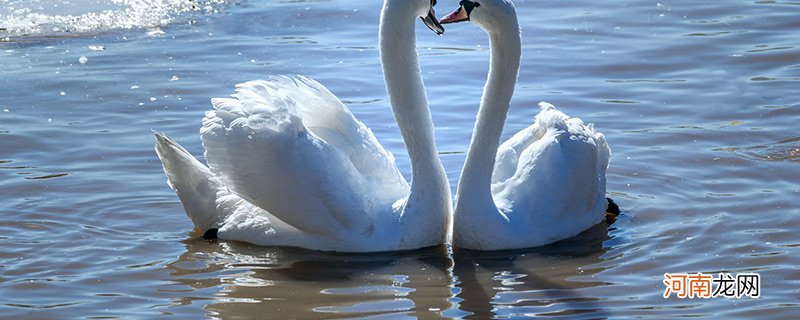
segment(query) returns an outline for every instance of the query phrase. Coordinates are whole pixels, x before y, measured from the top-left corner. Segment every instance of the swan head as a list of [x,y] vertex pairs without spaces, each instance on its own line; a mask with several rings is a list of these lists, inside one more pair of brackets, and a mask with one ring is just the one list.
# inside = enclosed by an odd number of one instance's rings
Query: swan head
[[430,1],[425,0],[425,2],[428,2],[427,11],[423,5],[423,13],[420,17],[427,27],[438,35],[442,35],[445,31],[439,20],[437,18],[435,14],[434,7],[438,0],[428,0]]
[[506,24],[511,21],[516,21],[516,13],[515,8],[512,2],[508,0],[461,0],[457,9],[440,20],[441,24],[455,23],[459,22],[468,21],[475,23],[483,29],[487,31],[499,30],[500,25]]
[[437,0],[387,0],[386,3],[391,6],[395,4],[405,8],[404,10],[410,10],[424,22],[427,27],[438,35],[442,35],[444,33],[444,29],[435,14],[434,7],[437,3]]
[[438,35],[442,35],[445,30],[437,18],[434,10],[437,0],[385,0],[381,14],[381,26],[386,22],[396,23],[400,21],[409,22],[405,20],[412,16],[420,17],[427,27]]

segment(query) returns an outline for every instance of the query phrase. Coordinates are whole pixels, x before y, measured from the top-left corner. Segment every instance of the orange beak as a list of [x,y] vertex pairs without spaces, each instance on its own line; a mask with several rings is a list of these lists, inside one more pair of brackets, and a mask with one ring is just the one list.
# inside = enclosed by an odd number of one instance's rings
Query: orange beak
[[466,9],[462,5],[457,9],[451,13],[442,18],[440,21],[441,24],[455,23],[458,22],[467,21],[469,20],[469,16]]

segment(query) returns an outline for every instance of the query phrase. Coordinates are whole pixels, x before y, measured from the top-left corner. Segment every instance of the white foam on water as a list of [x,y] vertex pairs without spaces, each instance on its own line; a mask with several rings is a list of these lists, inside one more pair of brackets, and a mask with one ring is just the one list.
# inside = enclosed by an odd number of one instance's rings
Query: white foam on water
[[166,25],[172,23],[182,14],[190,12],[216,13],[219,4],[224,4],[229,0],[0,0],[0,36],[7,35],[15,36],[32,35],[93,32],[120,29],[152,28]]

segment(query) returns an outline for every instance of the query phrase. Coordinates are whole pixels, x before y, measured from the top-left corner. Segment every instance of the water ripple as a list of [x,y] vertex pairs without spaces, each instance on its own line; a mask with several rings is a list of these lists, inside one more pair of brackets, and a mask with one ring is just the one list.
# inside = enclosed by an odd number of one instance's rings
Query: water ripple
[[745,147],[732,147],[715,149],[714,151],[721,151],[730,152],[744,158],[763,161],[779,161],[800,162],[800,137],[782,140],[771,144],[747,146]]
[[[612,227],[600,225],[575,238],[541,248],[495,252],[478,252],[440,247],[407,252],[360,255],[324,253],[288,248],[263,248],[240,243],[199,239],[173,190],[169,188],[154,150],[150,128],[169,132],[203,162],[198,126],[211,97],[228,96],[236,83],[277,74],[302,74],[315,77],[345,102],[395,156],[403,175],[410,172],[408,154],[389,108],[376,45],[380,1],[335,0],[237,1],[209,0],[0,0],[0,137],[0,315],[10,318],[155,318],[167,315],[187,319],[276,317],[304,319],[350,317],[481,318],[563,317],[568,318],[794,318],[797,312],[800,219],[796,219],[800,138],[797,133],[799,51],[797,1],[687,1],[680,3],[636,1],[516,1],[523,32],[523,61],[502,140],[530,125],[537,112],[535,101],[550,101],[569,114],[596,124],[614,151],[608,173],[608,194],[621,205],[623,213]],[[449,26],[444,37],[435,36],[417,21],[420,61],[436,129],[437,146],[453,189],[458,184],[489,64],[489,42],[480,29],[467,23]],[[760,272],[764,290],[762,299],[663,299],[664,272],[723,272]],[[122,10],[141,5],[125,18]]]

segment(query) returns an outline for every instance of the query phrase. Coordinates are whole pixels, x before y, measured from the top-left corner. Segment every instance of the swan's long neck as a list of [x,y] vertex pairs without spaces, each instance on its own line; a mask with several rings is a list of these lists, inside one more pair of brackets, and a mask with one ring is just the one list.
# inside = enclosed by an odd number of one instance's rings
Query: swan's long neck
[[[380,52],[385,81],[395,119],[398,125],[405,143],[411,162],[413,182],[429,181],[446,180],[435,146],[433,134],[434,130],[430,111],[416,53],[415,20],[408,17],[413,12],[402,12],[410,10],[408,2],[386,1],[381,15],[380,32]],[[416,188],[412,184],[412,193]]]
[[394,1],[386,0],[382,11],[379,35],[381,59],[384,75],[393,113],[404,140],[410,158],[412,170],[412,181],[411,190],[402,209],[400,222],[405,226],[398,228],[402,233],[400,242],[421,241],[430,245],[435,245],[449,240],[450,219],[452,210],[449,185],[442,165],[437,154],[433,135],[434,129],[416,53],[415,20],[408,17],[414,13],[409,8],[412,1]]
[[495,30],[486,30],[489,34],[491,50],[490,57],[491,62],[487,81],[483,93],[465,164],[459,182],[456,206],[456,212],[462,211],[458,207],[465,206],[472,206],[473,201],[478,201],[483,203],[492,202],[491,187],[491,181],[497,149],[518,74],[520,62],[521,52],[519,26],[515,15],[499,22]]

